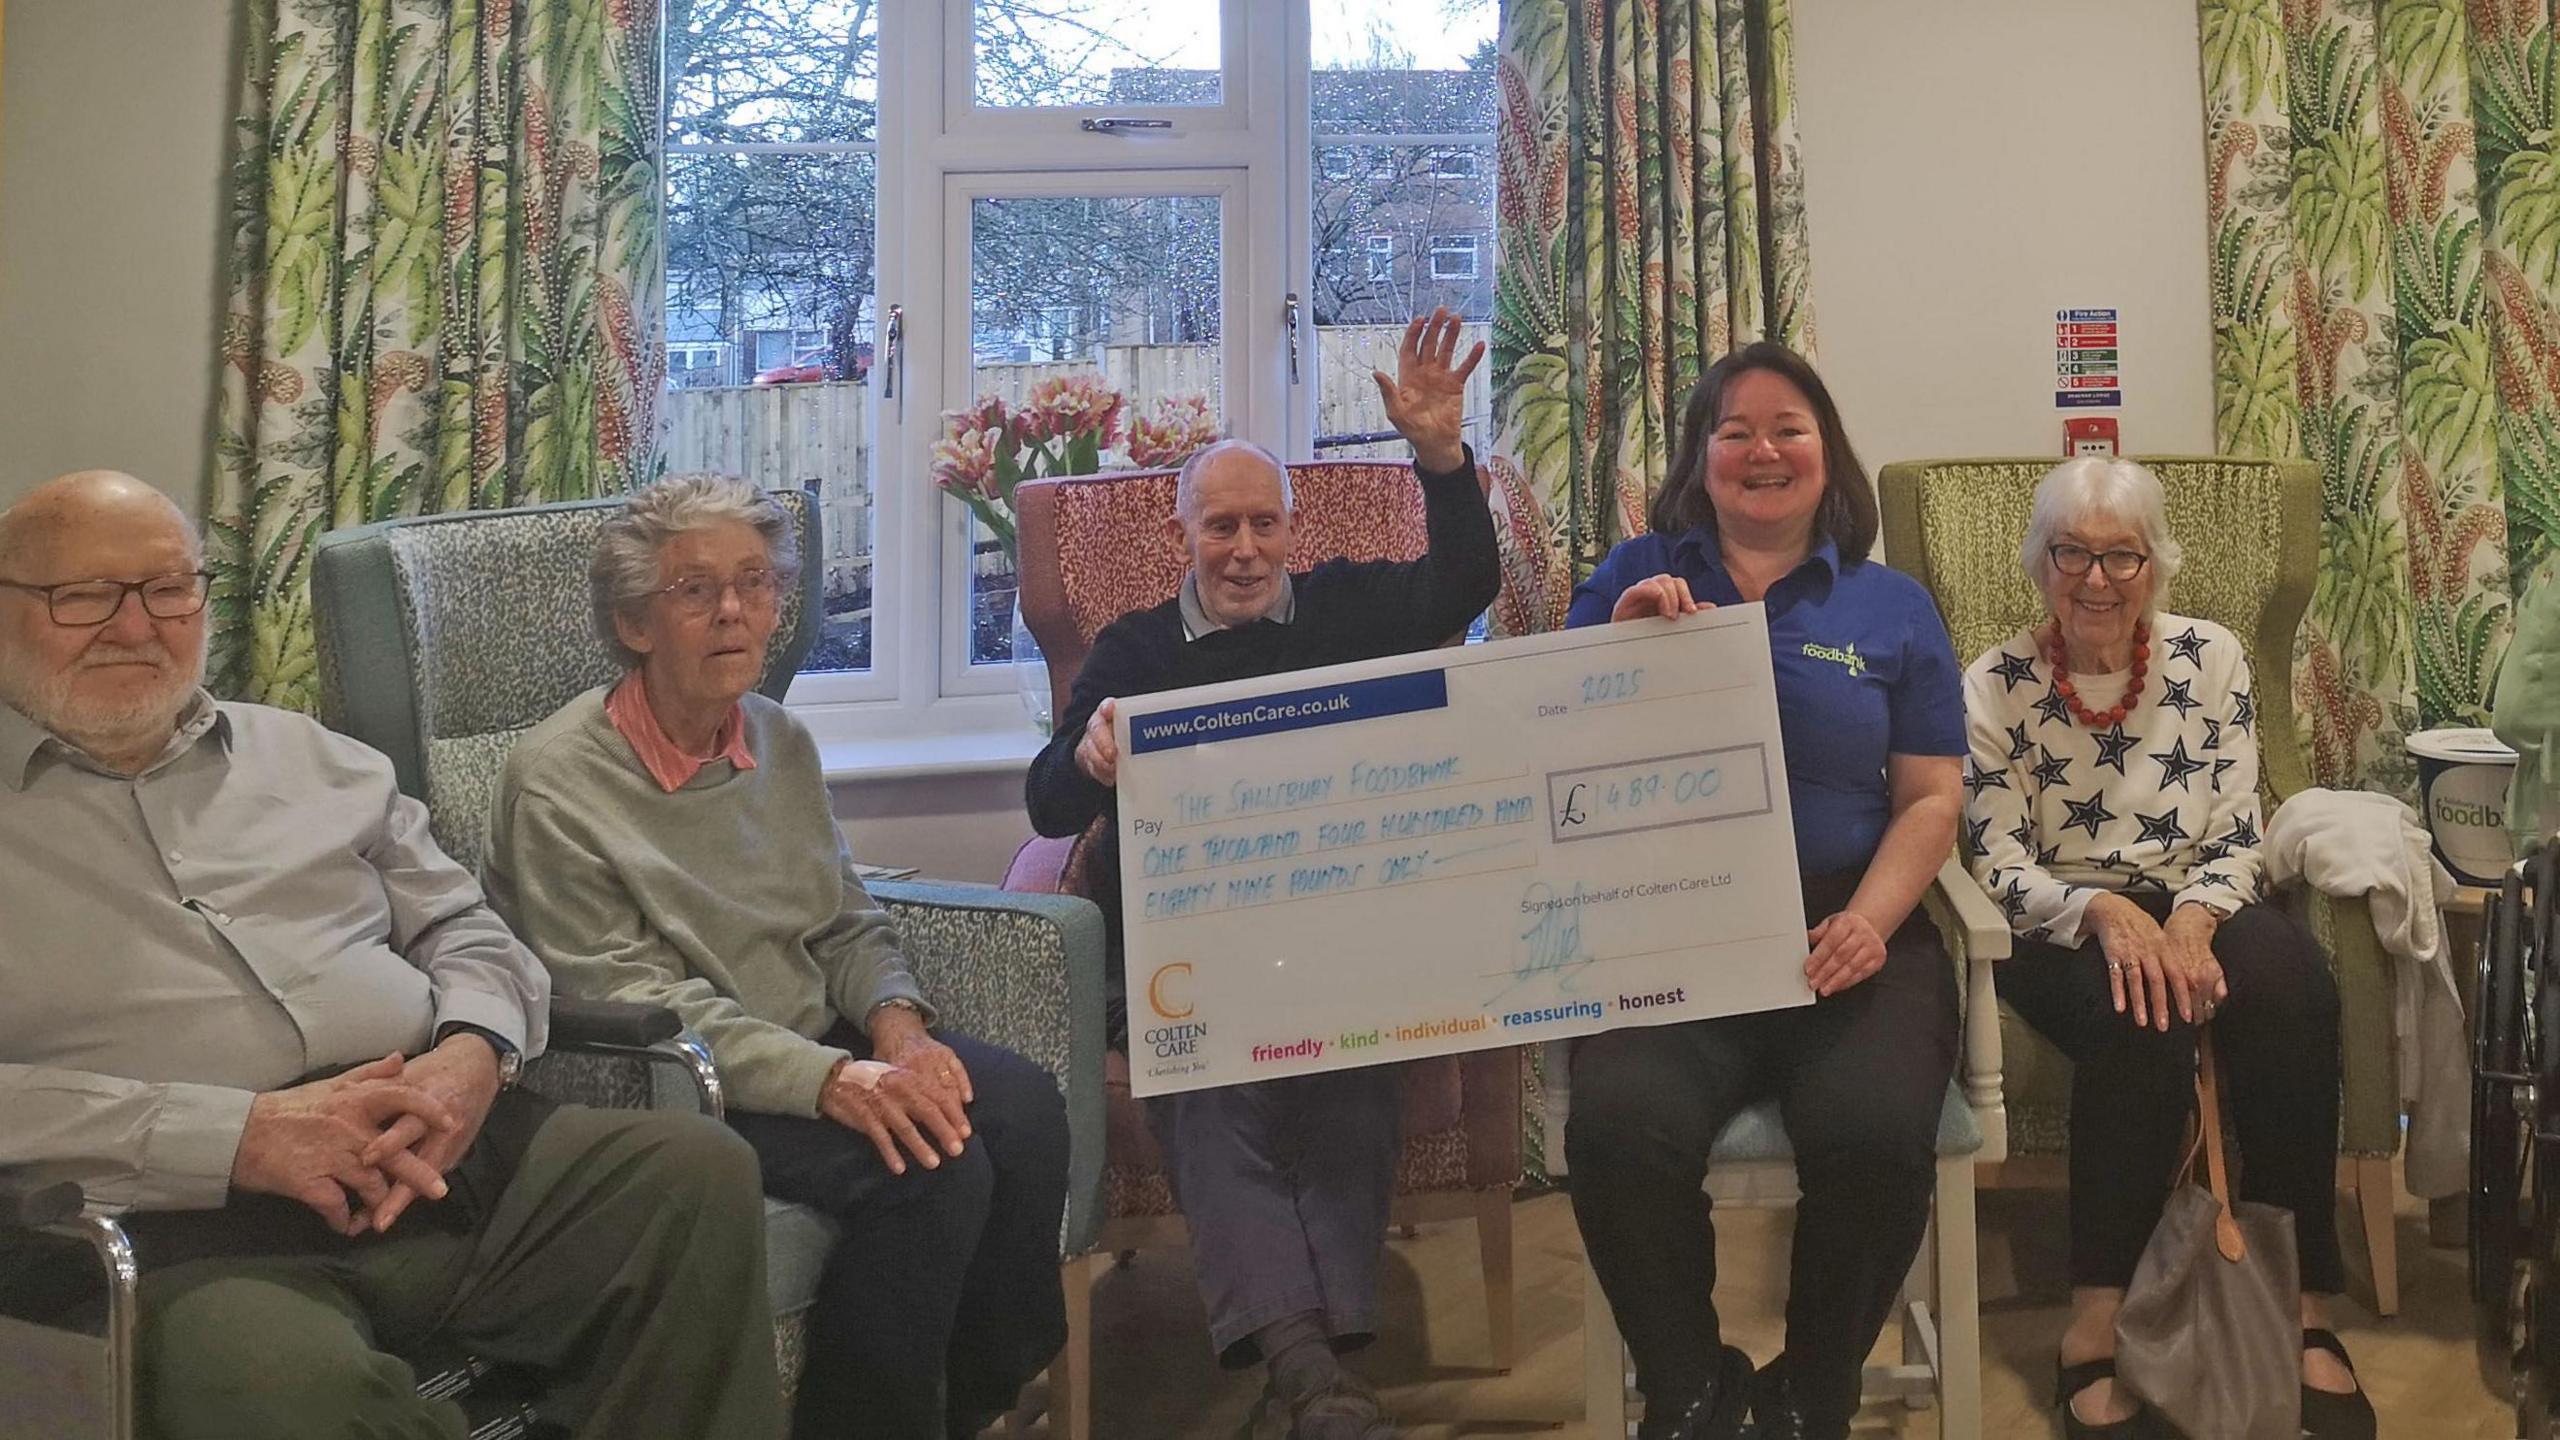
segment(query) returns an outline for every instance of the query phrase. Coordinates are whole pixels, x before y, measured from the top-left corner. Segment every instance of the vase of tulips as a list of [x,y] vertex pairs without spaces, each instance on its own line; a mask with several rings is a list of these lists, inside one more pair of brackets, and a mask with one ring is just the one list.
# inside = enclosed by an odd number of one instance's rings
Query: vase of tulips
[[1164,398],[1146,417],[1128,414],[1124,395],[1090,372],[1050,378],[1036,383],[1014,408],[995,395],[981,396],[970,408],[944,413],[942,436],[932,446],[931,476],[937,488],[966,506],[995,540],[1017,577],[1012,623],[1012,661],[1025,710],[1043,736],[1052,728],[1051,691],[1044,658],[1022,615],[1019,599],[1019,544],[1014,498],[1020,484],[1030,479],[1091,474],[1107,469],[1172,467],[1220,437],[1205,396],[1196,394]]

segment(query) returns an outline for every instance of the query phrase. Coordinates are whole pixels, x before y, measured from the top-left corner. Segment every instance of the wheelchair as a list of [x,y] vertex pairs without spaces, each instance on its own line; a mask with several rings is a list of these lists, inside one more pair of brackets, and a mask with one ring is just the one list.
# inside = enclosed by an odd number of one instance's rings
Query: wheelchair
[[2544,843],[2510,868],[2485,915],[2474,994],[2469,1279],[2493,1343],[2509,1351],[2518,1435],[2526,1440],[2560,1440],[2552,1426],[2553,1396],[2560,1388],[2560,936],[2554,932],[2555,902],[2560,902],[2560,844]]

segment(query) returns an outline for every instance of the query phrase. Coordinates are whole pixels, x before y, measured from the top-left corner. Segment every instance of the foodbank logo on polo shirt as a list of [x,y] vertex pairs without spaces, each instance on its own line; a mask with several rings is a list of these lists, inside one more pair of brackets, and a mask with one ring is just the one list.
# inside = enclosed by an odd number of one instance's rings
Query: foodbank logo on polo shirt
[[1851,678],[1859,678],[1867,672],[1867,661],[1857,653],[1854,643],[1844,648],[1827,646],[1808,642],[1802,648],[1802,653],[1809,658],[1828,661],[1844,666]]

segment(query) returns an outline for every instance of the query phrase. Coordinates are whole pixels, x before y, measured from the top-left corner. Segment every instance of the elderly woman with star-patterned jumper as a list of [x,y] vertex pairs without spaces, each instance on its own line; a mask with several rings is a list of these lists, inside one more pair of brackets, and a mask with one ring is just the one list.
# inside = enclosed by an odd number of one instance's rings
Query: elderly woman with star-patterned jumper
[[2326,957],[2303,925],[2263,899],[2255,684],[2242,645],[2226,628],[2159,608],[2180,563],[2157,477],[2132,461],[2089,458],[2062,463],[2039,483],[2022,558],[2049,614],[1976,660],[1967,671],[1966,852],[2020,939],[1996,973],[2000,997],[2074,1062],[2070,1120],[2071,1318],[2060,1343],[2057,1390],[2067,1436],[2148,1435],[2149,1416],[2114,1383],[2115,1314],[2166,1199],[2194,1101],[2197,1026],[2210,1018],[2242,1159],[2240,1197],[2293,1211],[2300,1258],[2304,1429],[2321,1438],[2373,1436],[2376,1423],[2321,1304],[2343,1284],[2333,1198],[2339,1099],[2338,997]]

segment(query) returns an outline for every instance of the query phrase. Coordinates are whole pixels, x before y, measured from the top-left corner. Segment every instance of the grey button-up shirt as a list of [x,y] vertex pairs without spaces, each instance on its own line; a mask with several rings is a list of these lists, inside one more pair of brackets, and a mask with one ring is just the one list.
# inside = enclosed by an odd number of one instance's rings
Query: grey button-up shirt
[[198,698],[170,747],[137,778],[112,775],[8,706],[0,705],[0,1168],[44,1182],[76,1180],[101,1209],[188,1209],[221,1206],[251,1099],[317,1069],[424,1050],[445,1022],[477,1024],[539,1054],[549,993],[546,973],[485,905],[479,886],[431,840],[424,806],[399,793],[387,758],[298,714]]

